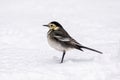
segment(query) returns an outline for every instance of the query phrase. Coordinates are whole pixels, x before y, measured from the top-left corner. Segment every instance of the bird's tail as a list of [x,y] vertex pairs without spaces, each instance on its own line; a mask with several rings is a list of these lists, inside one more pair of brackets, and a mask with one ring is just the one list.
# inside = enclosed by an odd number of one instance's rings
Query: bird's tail
[[102,52],[91,48],[84,46],[79,46],[79,49],[78,47],[76,48],[82,51],[84,51],[81,49],[87,49],[98,53],[103,54]]

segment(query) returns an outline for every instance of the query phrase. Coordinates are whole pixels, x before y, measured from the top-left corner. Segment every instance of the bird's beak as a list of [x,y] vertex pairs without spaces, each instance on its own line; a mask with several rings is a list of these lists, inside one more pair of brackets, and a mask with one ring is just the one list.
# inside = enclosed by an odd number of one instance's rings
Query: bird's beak
[[49,27],[48,25],[44,25],[42,26]]

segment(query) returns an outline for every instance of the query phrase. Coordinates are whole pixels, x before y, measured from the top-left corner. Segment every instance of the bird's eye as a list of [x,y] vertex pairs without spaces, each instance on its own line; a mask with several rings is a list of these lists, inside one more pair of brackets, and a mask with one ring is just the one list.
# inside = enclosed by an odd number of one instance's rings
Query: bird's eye
[[52,27],[55,26],[51,24],[50,26]]

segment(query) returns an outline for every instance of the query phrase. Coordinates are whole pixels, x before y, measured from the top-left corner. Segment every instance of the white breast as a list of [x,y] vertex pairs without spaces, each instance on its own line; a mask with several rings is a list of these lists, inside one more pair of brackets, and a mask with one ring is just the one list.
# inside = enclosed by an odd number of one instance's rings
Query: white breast
[[48,31],[48,36],[47,37],[49,45],[53,48],[59,51],[63,51],[66,50],[66,51],[70,49],[72,48],[69,48],[62,46],[60,42],[55,41],[52,39],[51,39],[49,34],[51,33],[51,30]]
[[48,42],[51,47],[59,51],[63,51],[66,50],[60,43],[52,40],[48,37]]

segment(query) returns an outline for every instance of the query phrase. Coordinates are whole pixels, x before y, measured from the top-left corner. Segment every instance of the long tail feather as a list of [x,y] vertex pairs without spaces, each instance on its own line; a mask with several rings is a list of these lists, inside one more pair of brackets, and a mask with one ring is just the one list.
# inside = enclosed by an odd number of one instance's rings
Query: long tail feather
[[82,48],[90,50],[98,53],[103,54],[102,52],[94,49],[83,46],[80,46],[80,48]]

